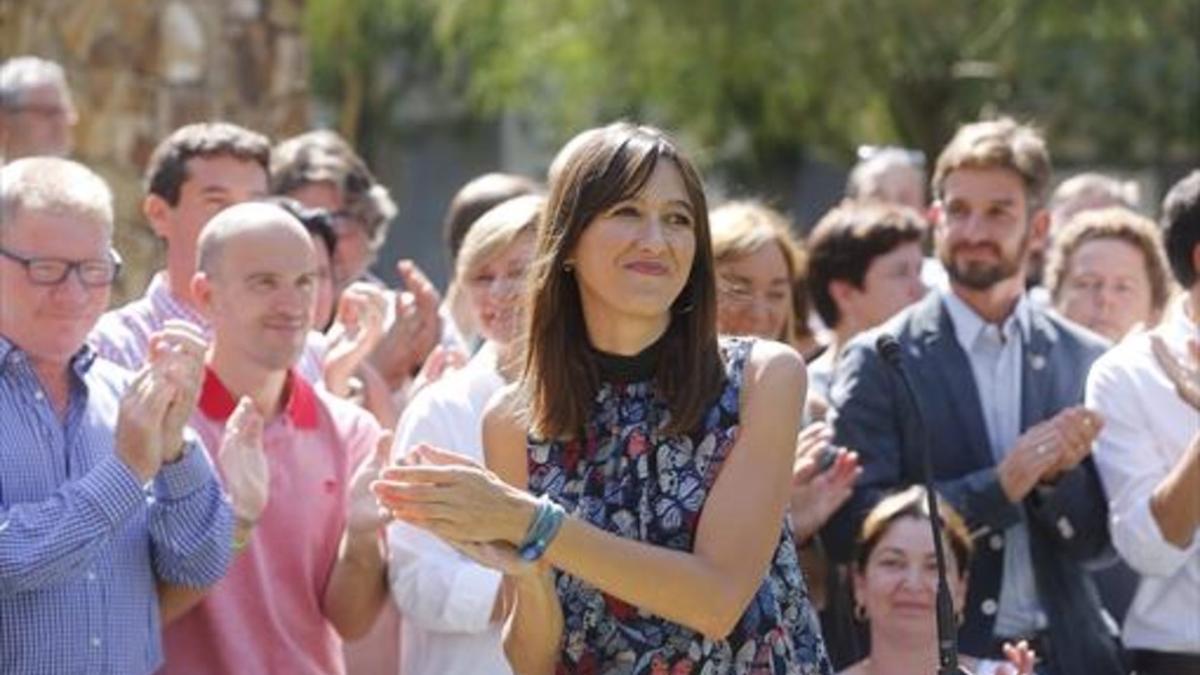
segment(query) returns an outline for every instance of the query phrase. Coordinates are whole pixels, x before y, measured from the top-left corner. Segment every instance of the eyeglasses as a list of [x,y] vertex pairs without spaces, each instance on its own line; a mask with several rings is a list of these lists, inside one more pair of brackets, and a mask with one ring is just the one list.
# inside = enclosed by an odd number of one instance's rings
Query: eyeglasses
[[57,105],[35,104],[24,104],[26,105],[6,106],[3,109],[13,114],[25,113],[45,118],[56,118],[73,119],[76,114],[73,108]]
[[330,224],[334,232],[339,238],[351,235],[366,234],[367,230],[367,226],[363,219],[359,216],[345,209],[335,211],[327,212]]
[[99,287],[110,286],[119,274],[122,262],[118,253],[110,248],[108,259],[90,259],[74,261],[55,258],[28,258],[0,247],[0,255],[22,265],[25,269],[28,280],[34,285],[43,286],[56,286],[64,282],[72,271],[75,271],[81,283],[87,287]]
[[743,282],[732,281],[719,276],[717,286],[718,292],[724,301],[734,305],[747,306],[759,301],[760,296],[767,306],[788,301],[788,289],[773,286],[761,294],[757,292],[749,285]]

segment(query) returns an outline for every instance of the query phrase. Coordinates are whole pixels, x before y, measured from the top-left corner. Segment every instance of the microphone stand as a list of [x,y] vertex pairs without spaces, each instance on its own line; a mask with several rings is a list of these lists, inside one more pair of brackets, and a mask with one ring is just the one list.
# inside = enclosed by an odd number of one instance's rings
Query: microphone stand
[[915,420],[920,433],[919,439],[928,504],[938,577],[936,596],[936,614],[939,667],[936,675],[972,675],[958,663],[957,628],[949,587],[942,533],[943,529],[933,480],[931,439],[918,398],[906,371],[901,362],[901,347],[892,335],[883,332],[876,341],[876,350],[882,359],[897,373],[914,408]]

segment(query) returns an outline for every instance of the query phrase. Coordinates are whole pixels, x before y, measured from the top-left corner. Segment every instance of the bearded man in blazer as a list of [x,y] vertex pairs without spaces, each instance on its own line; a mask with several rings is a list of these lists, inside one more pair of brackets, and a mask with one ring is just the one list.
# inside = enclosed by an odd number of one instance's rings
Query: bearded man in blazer
[[874,351],[880,330],[894,334],[927,422],[936,490],[967,519],[975,544],[966,609],[958,636],[962,653],[1000,659],[1003,642],[1025,639],[1039,652],[1040,672],[1056,675],[1117,675],[1122,672],[1118,647],[1085,564],[1112,555],[1106,524],[1106,502],[1090,452],[1102,420],[1080,405],[1089,366],[1108,347],[1103,339],[1030,303],[1023,283],[1031,249],[1044,243],[1049,222],[1043,204],[1051,168],[1045,142],[1035,130],[1007,118],[962,126],[938,159],[933,180],[935,203],[931,210],[938,255],[951,282],[878,329],[858,337],[846,350],[835,370],[831,392],[836,443],[858,450],[864,470],[853,497],[826,526],[826,542],[835,558],[849,561],[862,517],[883,494],[923,480],[922,446],[926,442],[899,377]]

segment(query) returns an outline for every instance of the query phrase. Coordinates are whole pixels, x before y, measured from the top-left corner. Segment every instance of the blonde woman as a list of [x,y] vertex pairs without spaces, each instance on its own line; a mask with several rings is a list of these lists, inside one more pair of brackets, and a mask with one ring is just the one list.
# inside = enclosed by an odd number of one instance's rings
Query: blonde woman
[[[451,448],[467,456],[483,461],[482,419],[485,407],[491,396],[519,373],[521,306],[533,244],[534,225],[544,200],[536,196],[523,196],[503,202],[480,217],[466,235],[456,261],[455,283],[464,295],[474,325],[486,342],[465,367],[424,388],[406,408],[397,430],[393,456],[402,459],[410,448],[422,443]],[[395,522],[389,528],[391,594],[401,612],[401,672],[407,675],[501,674],[510,672],[501,647],[500,573],[483,567],[458,553],[436,537],[407,523]]]

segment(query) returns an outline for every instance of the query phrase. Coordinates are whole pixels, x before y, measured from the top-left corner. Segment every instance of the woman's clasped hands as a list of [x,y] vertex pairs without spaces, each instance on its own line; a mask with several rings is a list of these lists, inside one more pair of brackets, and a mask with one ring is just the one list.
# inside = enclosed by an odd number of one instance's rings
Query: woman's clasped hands
[[537,506],[536,497],[503,482],[493,473],[470,458],[425,444],[419,444],[398,462],[384,469],[371,487],[381,506],[395,518],[433,533],[464,555],[484,565],[511,575],[518,575],[533,571],[537,566],[522,560],[516,553],[516,547],[524,538],[534,517]]

